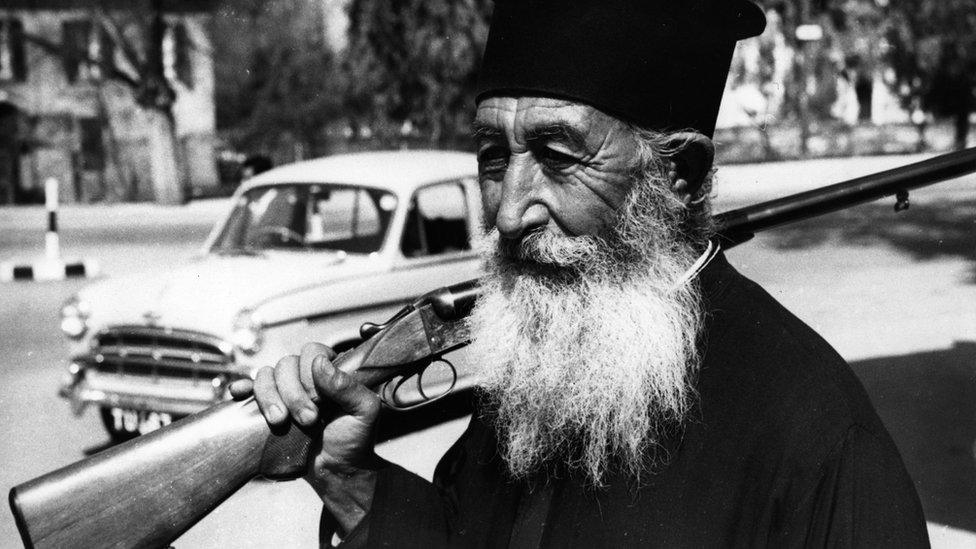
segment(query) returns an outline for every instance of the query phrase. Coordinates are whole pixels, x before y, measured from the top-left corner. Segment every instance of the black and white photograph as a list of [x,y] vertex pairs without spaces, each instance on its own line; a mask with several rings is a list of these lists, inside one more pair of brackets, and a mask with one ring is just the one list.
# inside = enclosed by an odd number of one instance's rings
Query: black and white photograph
[[976,0],[1,0],[0,5],[0,489],[9,496],[0,514],[0,548],[366,548],[893,547],[976,549]]

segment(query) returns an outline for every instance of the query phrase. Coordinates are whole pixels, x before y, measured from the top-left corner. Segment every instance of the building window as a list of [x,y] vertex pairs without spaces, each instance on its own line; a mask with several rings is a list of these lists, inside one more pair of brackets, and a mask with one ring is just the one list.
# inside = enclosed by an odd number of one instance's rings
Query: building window
[[191,90],[194,84],[191,57],[193,45],[186,27],[181,21],[167,27],[163,43],[163,52],[164,74],[171,82],[179,81]]
[[86,19],[66,21],[62,23],[62,31],[64,51],[63,61],[65,73],[69,82],[74,83],[80,80],[84,81],[101,79],[106,68],[114,66],[115,50],[115,45],[106,31],[99,26],[94,25],[92,21]]
[[26,81],[26,66],[23,25],[21,21],[13,18],[0,19],[0,81]]
[[68,82],[73,83],[77,82],[81,74],[82,67],[87,67],[87,59],[89,38],[92,32],[92,23],[88,20],[63,21],[62,28],[62,41],[64,49],[63,63]]
[[103,141],[102,128],[102,124],[100,120],[96,118],[79,118],[79,123],[81,162],[82,169],[86,170],[99,171],[103,170],[105,163],[105,151]]

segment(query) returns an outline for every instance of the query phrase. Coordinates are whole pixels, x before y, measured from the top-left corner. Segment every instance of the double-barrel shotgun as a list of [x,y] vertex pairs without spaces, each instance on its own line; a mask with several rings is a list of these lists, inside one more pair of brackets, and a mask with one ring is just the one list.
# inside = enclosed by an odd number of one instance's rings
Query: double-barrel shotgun
[[[8,499],[25,547],[165,547],[251,479],[260,476],[275,479],[299,478],[306,472],[313,438],[312,432],[293,424],[279,432],[271,430],[252,399],[224,402],[178,422],[12,488]],[[479,294],[476,280],[429,292],[382,325],[364,324],[364,343],[338,356],[334,364],[368,386],[377,387],[396,377],[418,373],[433,361],[469,342],[465,318]],[[759,231],[828,213],[891,195],[897,196],[896,210],[907,207],[908,191],[976,171],[976,147],[798,194],[719,214],[715,220],[725,249],[745,241]]]

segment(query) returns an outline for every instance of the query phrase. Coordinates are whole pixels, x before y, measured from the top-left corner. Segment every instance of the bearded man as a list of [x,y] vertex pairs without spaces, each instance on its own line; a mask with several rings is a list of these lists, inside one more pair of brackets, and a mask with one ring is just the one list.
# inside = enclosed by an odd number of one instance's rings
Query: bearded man
[[[734,43],[763,30],[763,12],[746,0],[498,0],[481,73],[475,125],[486,234],[481,244],[487,265],[482,294],[471,317],[472,354],[482,369],[479,405],[466,432],[440,461],[433,485],[375,456],[373,434],[380,404],[376,395],[331,366],[332,350],[316,344],[259,372],[253,386],[260,408],[271,424],[321,425],[322,442],[308,479],[324,501],[323,541],[336,534],[344,546],[441,547],[798,546],[928,545],[919,501],[893,443],[847,365],[821,338],[728,264],[713,237],[709,204],[713,154],[712,135]],[[343,411],[318,424],[320,403]]]

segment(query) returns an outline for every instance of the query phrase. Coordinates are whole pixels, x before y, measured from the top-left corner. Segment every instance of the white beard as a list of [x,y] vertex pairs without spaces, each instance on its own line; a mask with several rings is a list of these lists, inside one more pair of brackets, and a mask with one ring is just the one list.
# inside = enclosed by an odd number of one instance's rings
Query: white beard
[[[482,296],[469,320],[473,336],[472,354],[482,367],[481,384],[487,401],[486,416],[496,429],[502,455],[514,477],[523,478],[560,468],[584,474],[589,482],[600,486],[608,470],[616,467],[635,478],[655,464],[656,449],[668,432],[679,428],[694,398],[693,380],[698,364],[696,341],[700,318],[697,285],[678,282],[696,257],[690,245],[681,245],[667,217],[676,207],[660,194],[640,193],[629,202],[611,243],[594,237],[562,237],[543,232],[532,233],[518,243],[500,242],[495,230],[482,243],[488,258],[488,275],[482,279]],[[648,224],[649,215],[659,222]]]

